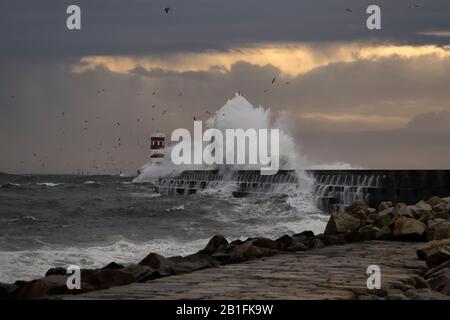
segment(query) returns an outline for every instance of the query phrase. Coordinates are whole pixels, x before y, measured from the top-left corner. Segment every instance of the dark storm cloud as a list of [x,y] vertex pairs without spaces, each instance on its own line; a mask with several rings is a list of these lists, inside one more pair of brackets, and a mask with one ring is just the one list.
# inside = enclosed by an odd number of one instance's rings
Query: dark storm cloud
[[[400,0],[395,1],[349,0],[336,1],[332,0],[284,0],[280,1],[262,0],[229,1],[217,0],[100,0],[92,1],[42,0],[38,1],[7,0],[0,2],[0,56],[26,56],[138,55],[210,50],[224,50],[245,45],[269,42],[315,42],[369,40],[398,42],[414,44],[432,43],[437,44],[449,44],[449,37],[424,36],[421,32],[450,30],[450,2],[446,0],[420,1]],[[365,10],[370,3],[382,6],[382,31],[368,31],[365,26],[366,16]],[[66,9],[69,4],[78,4],[82,10],[82,31],[68,31],[65,26]],[[174,10],[167,15],[162,8],[169,6]],[[420,8],[408,9],[414,3],[420,3]],[[353,13],[346,12],[345,8],[351,8]]]
[[[450,60],[430,56],[407,59],[395,57],[372,61],[333,64],[294,78],[284,78],[275,66],[258,66],[243,62],[235,63],[228,72],[215,69],[199,72],[181,72],[136,68],[133,73],[118,74],[101,67],[79,74],[71,72],[71,66],[79,62],[75,59],[63,59],[47,61],[10,62],[1,64],[0,127],[0,168],[7,171],[48,172],[74,172],[78,169],[94,172],[118,172],[122,170],[133,171],[148,160],[148,138],[152,131],[160,130],[169,135],[174,128],[192,128],[193,115],[205,121],[208,117],[206,111],[215,112],[239,89],[252,104],[271,108],[273,114],[287,110],[293,122],[293,135],[308,158],[319,163],[343,161],[359,166],[392,168],[439,167],[450,162],[449,131],[442,120],[450,110],[450,93],[445,87],[450,81]],[[340,113],[359,116],[342,124],[320,118],[301,118],[308,113],[317,114]],[[409,124],[398,124],[396,130],[386,130],[384,122],[393,117],[412,119]],[[379,122],[370,123],[370,133],[365,117],[379,116]],[[276,84],[270,84],[274,74],[278,75]]]

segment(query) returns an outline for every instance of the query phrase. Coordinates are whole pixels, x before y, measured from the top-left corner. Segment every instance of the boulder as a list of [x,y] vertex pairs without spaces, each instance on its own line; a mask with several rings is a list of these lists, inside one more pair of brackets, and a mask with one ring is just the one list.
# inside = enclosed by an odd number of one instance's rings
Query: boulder
[[242,262],[247,260],[260,258],[262,257],[273,256],[279,252],[276,250],[260,247],[258,247],[249,242],[238,246],[232,249],[230,253],[231,262]]
[[310,247],[304,243],[300,242],[296,243],[294,243],[286,249],[286,250],[290,252],[305,251],[309,249],[310,249]]
[[378,207],[378,211],[380,212],[386,210],[390,208],[392,208],[393,205],[391,201],[383,201],[382,203],[381,201]]
[[393,211],[393,215],[396,217],[407,217],[414,218],[414,216],[410,207],[403,203],[400,203],[396,205]]
[[368,208],[366,204],[363,200],[355,200],[351,205],[347,206],[344,210],[345,212],[350,213],[356,214],[357,213],[365,213]]
[[257,239],[252,241],[252,244],[255,246],[270,249],[276,250],[280,250],[280,244],[277,242],[273,240],[265,238],[259,238]]
[[401,217],[403,218],[398,218],[395,222],[393,230],[393,234],[395,238],[402,240],[412,240],[417,241],[422,239],[426,229],[426,225],[423,223],[415,219]]
[[160,272],[148,266],[144,266],[140,265],[132,264],[120,270],[122,271],[129,274],[133,276],[134,280],[131,282],[140,282],[140,283],[144,282],[158,278],[162,276]]
[[339,234],[335,235],[318,235],[317,238],[321,240],[325,245],[340,245],[345,244],[347,243],[344,235],[342,234]]
[[443,219],[436,219],[434,220],[429,220],[427,224],[428,224],[428,227],[426,232],[426,236],[428,241],[446,239],[450,238],[450,221],[447,221]]
[[443,201],[440,197],[436,196],[434,196],[430,198],[425,202],[428,204],[432,207],[436,206],[437,205]]
[[338,233],[344,234],[352,232],[357,230],[361,226],[360,220],[354,217],[347,213],[339,213],[337,214],[332,214],[327,224],[324,234],[328,235],[329,234],[340,234]]
[[450,246],[450,239],[443,239],[445,240],[441,240],[431,241],[425,244],[418,248],[417,253],[418,258],[422,260],[426,260],[426,259],[434,249],[439,248],[445,248],[449,246]]
[[293,237],[300,237],[300,236],[308,238],[313,238],[314,236],[314,232],[310,231],[304,231],[293,235]]
[[447,247],[435,247],[429,250],[427,253],[425,260],[428,267],[432,268],[437,266],[445,262],[450,260],[450,246],[445,246]]
[[427,281],[429,285],[433,290],[440,291],[446,287],[450,281],[450,269],[446,268],[441,270],[437,272],[431,277],[427,280]]
[[346,242],[351,243],[357,242],[368,241],[374,239],[375,239],[376,230],[372,229],[362,229],[355,231],[345,234],[345,238]]
[[283,235],[283,236],[275,240],[278,243],[281,250],[285,250],[292,245],[293,241],[293,239],[291,236],[287,235]]
[[413,206],[409,206],[409,208],[411,211],[414,217],[417,218],[421,217],[422,215],[426,215],[430,213],[432,211],[432,207],[428,204],[425,201],[421,200]]
[[311,248],[316,249],[326,247],[326,245],[322,240],[318,238],[314,238],[311,242]]
[[204,249],[199,251],[198,253],[211,255],[216,252],[220,250],[225,251],[225,250],[228,245],[228,241],[223,236],[219,235],[215,235],[210,239],[208,243]]
[[50,268],[45,274],[45,276],[56,275],[67,275],[67,269],[62,267],[58,267],[54,268]]
[[393,209],[391,208],[379,213],[377,217],[375,222],[377,227],[381,228],[388,227],[390,226],[393,221],[392,216],[392,211]]
[[0,283],[0,300],[3,300],[12,299],[14,294],[19,288],[19,286],[12,284]]
[[442,289],[440,292],[445,295],[450,296],[450,280]]
[[76,289],[70,290],[67,286],[67,276],[59,275],[52,275],[26,282],[15,292],[14,297],[16,299],[41,299],[46,297],[50,295],[71,294],[82,293],[94,290],[93,286],[82,281],[81,285],[81,289]]
[[383,240],[388,241],[393,239],[393,235],[392,231],[389,226],[384,226],[384,227],[377,229],[373,229],[375,230],[375,234],[374,238],[377,240]]
[[138,263],[141,266],[146,266],[152,269],[157,271],[162,274],[172,273],[172,269],[174,265],[174,262],[156,253],[149,253],[143,260]]
[[101,269],[108,270],[116,270],[123,269],[124,267],[124,266],[119,264],[115,262],[112,262],[108,264]]
[[95,272],[85,277],[82,277],[82,281],[85,282],[93,287],[97,290],[100,290],[118,286],[126,285],[132,283],[136,281],[136,279],[133,274],[129,272],[125,272],[124,270],[104,270],[100,269]]
[[197,253],[195,254],[189,255],[185,257],[169,258],[174,264],[170,269],[170,273],[177,274],[187,273],[203,269],[216,267],[222,264],[219,261],[213,257],[209,255]]

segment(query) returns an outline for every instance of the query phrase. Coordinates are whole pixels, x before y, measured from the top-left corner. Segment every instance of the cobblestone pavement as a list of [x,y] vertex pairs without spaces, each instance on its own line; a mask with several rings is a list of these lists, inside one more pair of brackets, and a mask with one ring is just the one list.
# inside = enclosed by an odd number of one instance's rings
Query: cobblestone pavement
[[366,270],[369,265],[378,265],[381,269],[382,288],[394,282],[425,269],[425,263],[417,259],[416,250],[421,243],[413,243],[372,241],[335,246],[288,254],[283,254],[239,264],[230,265],[198,271],[192,273],[162,278],[144,283],[138,283],[80,295],[62,297],[66,299],[350,299],[355,297],[355,293],[367,292],[366,283],[367,277]]

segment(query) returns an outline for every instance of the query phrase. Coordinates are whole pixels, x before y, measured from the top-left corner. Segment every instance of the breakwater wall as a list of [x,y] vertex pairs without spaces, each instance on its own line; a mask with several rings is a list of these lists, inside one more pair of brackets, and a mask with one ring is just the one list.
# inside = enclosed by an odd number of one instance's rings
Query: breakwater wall
[[[381,201],[386,201],[414,203],[432,196],[447,196],[450,192],[450,170],[306,170],[306,174],[314,180],[313,190],[317,205],[321,210],[329,212],[342,210],[345,206],[358,199],[363,199],[372,207],[377,207]],[[256,196],[263,196],[271,194],[294,192],[298,185],[298,176],[295,171],[283,170],[271,176],[263,176],[257,171],[231,171],[223,173],[216,171],[185,171],[180,174],[160,178],[156,184],[157,190],[163,194],[191,194],[205,188],[220,188],[232,185],[233,195],[237,197]]]

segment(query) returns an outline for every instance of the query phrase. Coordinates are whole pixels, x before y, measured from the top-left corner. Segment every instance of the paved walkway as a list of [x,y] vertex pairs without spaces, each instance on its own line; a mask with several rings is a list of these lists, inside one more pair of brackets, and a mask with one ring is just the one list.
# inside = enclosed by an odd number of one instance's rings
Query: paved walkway
[[357,243],[328,247],[290,254],[281,254],[274,256],[240,264],[228,265],[217,268],[207,269],[187,274],[167,277],[143,283],[139,283],[63,298],[76,299],[349,299],[354,298],[356,292],[366,289],[366,270],[369,265],[375,264],[380,266],[382,275],[382,287],[425,268],[424,262],[417,259],[416,250],[420,244],[414,243],[371,241],[372,242]]

